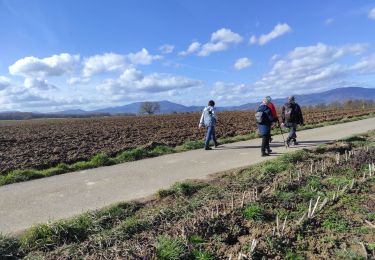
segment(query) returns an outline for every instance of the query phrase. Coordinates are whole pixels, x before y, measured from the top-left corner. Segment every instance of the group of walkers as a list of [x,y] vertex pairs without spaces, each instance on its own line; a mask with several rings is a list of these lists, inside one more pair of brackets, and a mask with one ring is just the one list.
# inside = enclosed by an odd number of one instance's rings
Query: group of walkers
[[[296,131],[298,125],[303,125],[304,123],[302,112],[300,106],[295,101],[295,97],[293,96],[288,97],[288,102],[283,105],[281,112],[281,124],[278,117],[275,106],[271,101],[271,96],[265,97],[255,113],[255,117],[259,132],[259,134],[262,138],[261,151],[261,156],[269,156],[272,151],[270,148],[270,142],[272,141],[271,134],[271,129],[273,124],[277,124],[280,128],[284,127],[289,128],[289,134],[286,140],[286,144],[289,148],[290,144],[298,145]],[[218,118],[214,108],[216,103],[212,100],[210,100],[207,107],[205,107],[202,113],[199,124],[199,128],[204,126],[207,127],[207,131],[205,139],[205,143],[204,150],[211,150],[209,144],[211,139],[213,140],[215,147],[219,147],[216,137],[215,128]]]

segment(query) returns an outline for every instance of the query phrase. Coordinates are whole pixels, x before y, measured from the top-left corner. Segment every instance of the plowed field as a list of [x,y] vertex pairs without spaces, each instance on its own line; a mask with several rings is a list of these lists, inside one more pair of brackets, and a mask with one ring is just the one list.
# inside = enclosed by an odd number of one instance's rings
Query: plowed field
[[[197,129],[200,113],[163,115],[153,116],[117,117],[78,119],[54,119],[19,121],[6,121],[0,122],[0,174],[16,169],[36,168],[40,169],[49,167],[61,162],[70,163],[81,160],[86,160],[99,153],[104,152],[111,156],[127,149],[133,148],[154,142],[174,146],[181,144],[188,140],[198,140],[204,138],[205,131]],[[217,127],[217,133],[218,137],[241,135],[249,133],[256,130],[253,111],[237,111],[235,112],[222,112],[218,113],[221,122]],[[365,115],[375,111],[375,110],[356,110],[304,111],[305,123],[312,124],[355,116]]]

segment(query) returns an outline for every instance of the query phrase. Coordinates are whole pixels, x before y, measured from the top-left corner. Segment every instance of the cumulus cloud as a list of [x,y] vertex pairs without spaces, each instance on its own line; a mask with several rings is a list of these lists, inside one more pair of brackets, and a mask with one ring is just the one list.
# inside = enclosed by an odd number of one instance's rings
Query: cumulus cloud
[[57,89],[57,87],[47,82],[47,80],[38,78],[27,78],[24,80],[24,84],[25,88],[32,89],[43,90],[41,91]]
[[215,42],[234,43],[239,43],[242,41],[242,37],[239,34],[232,32],[230,29],[222,28],[216,31],[217,32],[212,33],[211,38],[211,42]]
[[227,83],[219,81],[215,82],[210,92],[210,96],[214,97],[215,100],[222,102],[227,102],[235,104],[241,104],[244,102],[249,101],[250,96],[254,97],[250,86],[242,83],[238,84],[234,83]]
[[150,55],[146,48],[142,48],[142,50],[136,53],[131,53],[127,55],[127,56],[131,63],[135,65],[139,64],[143,65],[147,65],[151,64],[154,60],[158,60],[162,59],[162,56],[158,55]]
[[164,54],[168,54],[173,52],[175,47],[174,45],[166,44],[161,46],[160,45],[159,50]]
[[250,59],[245,57],[244,58],[240,58],[235,62],[234,67],[237,70],[241,70],[248,67],[252,65],[252,63]]
[[8,87],[9,85],[10,87],[10,81],[7,77],[3,76],[0,76],[0,90],[2,90]]
[[207,43],[202,45],[201,49],[198,53],[197,55],[200,56],[209,56],[211,53],[216,52],[223,51],[227,49],[228,49],[231,44],[236,44],[240,43],[243,39],[239,34],[232,32],[230,29],[222,28],[211,34],[211,41]]
[[[269,94],[289,94],[290,92],[297,93],[303,91],[307,88],[311,91],[328,88],[336,82],[346,76],[353,71],[352,67],[345,64],[340,64],[339,59],[348,55],[358,55],[363,53],[367,49],[367,45],[363,44],[353,44],[342,46],[330,46],[320,43],[310,46],[296,48],[283,58],[278,59],[274,64],[270,72],[266,74],[254,84],[255,90],[266,92]],[[369,61],[365,60],[364,63]],[[359,63],[357,66],[360,67]]]
[[371,10],[370,11],[368,15],[369,18],[375,20],[375,7]]
[[272,31],[267,34],[261,34],[257,39],[255,35],[251,36],[250,41],[251,44],[255,44],[258,43],[259,45],[263,45],[271,41],[272,40],[277,38],[283,35],[292,31],[291,27],[288,24],[284,23],[282,24],[278,23],[274,28]]
[[216,52],[227,50],[231,45],[240,43],[244,39],[238,34],[233,32],[229,29],[225,28],[221,28],[211,34],[211,37],[210,41],[202,45],[198,42],[191,43],[187,50],[179,53],[182,56],[186,56],[195,53],[199,56],[209,56],[211,53]]
[[70,78],[65,82],[68,84],[72,86],[75,85],[81,85],[88,84],[90,82],[90,78],[73,77],[71,78]]
[[79,55],[71,55],[67,53],[63,53],[58,55],[54,55],[50,57],[41,59],[33,56],[23,58],[15,62],[13,65],[9,66],[9,70],[10,74],[19,76],[28,77],[37,77],[56,76],[60,76],[74,71],[79,62],[80,58]]
[[11,84],[12,85],[0,92],[0,105],[2,110],[15,110],[30,111],[34,111],[42,107],[49,107],[63,104],[51,99],[32,89],[29,89],[22,86],[18,86]]
[[103,92],[107,94],[125,94],[131,92],[137,92],[156,93],[168,91],[172,90],[185,89],[194,87],[202,85],[201,81],[195,80],[180,76],[176,76],[172,75],[155,73],[149,75],[145,75],[140,71],[134,68],[130,68],[125,70],[121,76],[117,79],[108,79],[96,88],[99,92]]
[[96,55],[85,59],[83,66],[83,76],[86,77],[90,77],[94,75],[99,74],[104,72],[115,71],[124,69],[125,65],[125,58],[123,55],[112,53],[106,53],[102,55]]
[[200,49],[201,45],[199,42],[194,42],[192,43],[191,43],[186,51],[183,51],[179,52],[179,55],[182,56],[186,56],[188,55],[196,52]]

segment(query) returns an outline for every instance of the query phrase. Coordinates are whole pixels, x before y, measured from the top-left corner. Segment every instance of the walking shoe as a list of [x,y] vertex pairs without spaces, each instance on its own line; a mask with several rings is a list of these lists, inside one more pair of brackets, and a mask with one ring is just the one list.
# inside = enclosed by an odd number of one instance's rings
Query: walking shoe
[[293,140],[293,145],[298,145],[298,141],[297,143],[296,139]]
[[272,150],[271,149],[267,149],[268,154],[272,153]]
[[205,147],[204,150],[212,150],[212,148],[210,147]]
[[269,154],[264,152],[260,155],[263,157],[269,156]]
[[219,145],[220,145],[217,141],[214,146],[215,146],[216,149]]

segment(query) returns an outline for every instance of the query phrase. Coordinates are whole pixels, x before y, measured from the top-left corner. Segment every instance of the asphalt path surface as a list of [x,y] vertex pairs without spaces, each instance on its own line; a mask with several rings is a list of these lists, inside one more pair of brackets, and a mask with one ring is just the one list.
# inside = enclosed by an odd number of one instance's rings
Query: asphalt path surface
[[206,151],[202,149],[173,154],[110,166],[59,175],[42,179],[8,185],[0,187],[0,234],[17,233],[35,224],[66,218],[91,210],[98,209],[117,202],[143,198],[154,194],[157,190],[169,187],[176,182],[188,179],[201,179],[215,173],[252,165],[262,161],[274,158],[283,153],[334,141],[341,138],[375,129],[375,118],[297,132],[299,145],[286,149],[281,135],[274,136],[271,145],[274,155],[267,157],[261,157],[260,149],[261,139],[257,139],[222,145],[210,151]]

